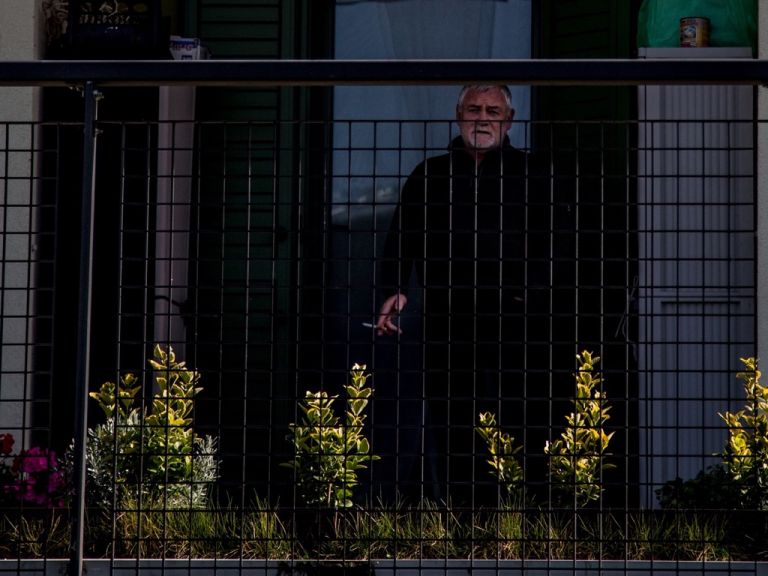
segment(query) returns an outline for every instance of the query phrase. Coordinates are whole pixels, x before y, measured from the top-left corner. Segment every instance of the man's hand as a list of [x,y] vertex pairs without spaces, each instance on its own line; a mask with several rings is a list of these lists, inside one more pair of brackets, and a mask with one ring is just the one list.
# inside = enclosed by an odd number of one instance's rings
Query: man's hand
[[377,336],[382,335],[399,334],[403,332],[399,327],[399,318],[400,314],[407,304],[407,297],[398,293],[386,299],[380,308],[378,320],[375,327]]

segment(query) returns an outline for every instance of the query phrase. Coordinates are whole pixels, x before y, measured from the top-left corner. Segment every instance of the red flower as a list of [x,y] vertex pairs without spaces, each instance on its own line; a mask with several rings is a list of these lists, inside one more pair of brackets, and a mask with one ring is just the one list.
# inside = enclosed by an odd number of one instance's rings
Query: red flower
[[9,455],[11,452],[15,441],[13,435],[5,433],[0,435],[0,454],[5,455]]

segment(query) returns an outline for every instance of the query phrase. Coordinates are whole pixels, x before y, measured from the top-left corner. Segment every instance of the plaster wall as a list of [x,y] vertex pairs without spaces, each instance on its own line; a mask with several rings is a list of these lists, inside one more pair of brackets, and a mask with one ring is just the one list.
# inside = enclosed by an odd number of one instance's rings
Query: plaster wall
[[[40,90],[36,88],[16,87],[1,87],[0,92],[0,318],[0,432],[12,432],[17,440],[17,450],[28,446],[21,429],[30,426],[28,418],[31,396],[29,372],[33,337],[31,322],[34,280],[32,262],[35,256],[34,215],[36,176],[36,157],[33,150],[37,145],[37,129],[33,124],[39,117]],[[37,60],[42,54],[42,14],[40,2],[27,0],[1,0],[0,5],[0,60]]]
[[[757,356],[764,360],[768,359],[768,204],[765,200],[768,188],[768,145],[764,145],[768,140],[768,128],[765,123],[758,123],[757,153],[757,168],[756,172],[757,182],[757,301],[757,337],[758,345]],[[762,9],[762,1],[758,7],[758,49],[759,58],[764,59],[768,58],[768,9]],[[762,85],[758,89],[758,120],[762,120],[768,117],[768,89]]]

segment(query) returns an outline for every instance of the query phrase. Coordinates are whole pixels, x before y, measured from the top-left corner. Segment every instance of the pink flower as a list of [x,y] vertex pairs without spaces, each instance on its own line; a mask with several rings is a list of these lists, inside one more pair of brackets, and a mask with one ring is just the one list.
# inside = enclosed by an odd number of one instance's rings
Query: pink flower
[[34,473],[47,471],[51,465],[55,467],[57,462],[54,451],[49,452],[46,448],[33,447],[28,450],[21,452],[14,461],[13,467],[15,471],[23,473]]
[[60,471],[54,471],[49,475],[48,482],[48,494],[59,494],[64,492],[65,486],[64,474]]
[[7,488],[8,492],[14,494],[19,501],[26,502],[42,506],[55,507],[63,506],[62,496],[65,489],[65,483],[63,474],[60,470],[58,460],[54,451],[43,448],[34,447],[20,453],[14,460],[12,470],[15,477],[15,483]]

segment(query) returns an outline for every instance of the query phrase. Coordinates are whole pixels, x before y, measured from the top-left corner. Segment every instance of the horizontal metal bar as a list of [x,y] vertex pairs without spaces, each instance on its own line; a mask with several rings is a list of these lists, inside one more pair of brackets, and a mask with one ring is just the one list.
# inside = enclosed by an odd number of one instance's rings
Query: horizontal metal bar
[[469,83],[494,83],[540,85],[742,84],[750,85],[768,85],[768,59],[668,59],[652,59],[506,60],[213,60],[191,61],[154,60],[86,61],[0,61],[0,86],[50,86],[80,84],[91,81],[103,86],[144,86],[190,84],[201,86],[320,86],[349,85],[459,85]]

